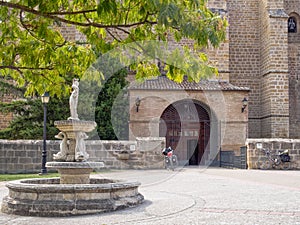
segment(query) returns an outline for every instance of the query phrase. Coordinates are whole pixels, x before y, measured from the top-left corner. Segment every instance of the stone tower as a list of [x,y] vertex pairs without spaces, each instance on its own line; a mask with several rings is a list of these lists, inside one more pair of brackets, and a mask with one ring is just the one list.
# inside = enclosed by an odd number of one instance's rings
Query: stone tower
[[[233,0],[228,0],[227,6],[229,25],[229,68],[230,74],[229,79],[232,84],[243,86],[247,86],[252,90],[249,94],[249,137],[256,138],[299,138],[299,118],[300,114],[299,87],[299,43],[299,24],[300,0],[249,0],[245,1]],[[288,22],[291,17],[297,29],[289,29]]]

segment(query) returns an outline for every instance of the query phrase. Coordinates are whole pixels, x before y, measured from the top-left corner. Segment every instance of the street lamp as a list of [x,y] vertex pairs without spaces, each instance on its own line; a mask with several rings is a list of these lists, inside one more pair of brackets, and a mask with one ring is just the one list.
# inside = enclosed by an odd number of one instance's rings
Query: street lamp
[[41,97],[41,100],[43,104],[44,114],[43,132],[43,143],[42,160],[42,165],[41,174],[47,174],[47,170],[46,165],[47,157],[46,140],[46,127],[47,109],[47,104],[49,101],[50,97],[49,92],[45,92]]

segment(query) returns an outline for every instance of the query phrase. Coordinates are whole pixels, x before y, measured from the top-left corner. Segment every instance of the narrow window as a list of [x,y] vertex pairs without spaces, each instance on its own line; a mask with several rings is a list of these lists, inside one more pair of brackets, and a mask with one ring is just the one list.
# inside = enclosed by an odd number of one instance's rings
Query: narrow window
[[297,31],[297,22],[295,17],[289,17],[288,22],[288,32],[291,33],[296,33]]

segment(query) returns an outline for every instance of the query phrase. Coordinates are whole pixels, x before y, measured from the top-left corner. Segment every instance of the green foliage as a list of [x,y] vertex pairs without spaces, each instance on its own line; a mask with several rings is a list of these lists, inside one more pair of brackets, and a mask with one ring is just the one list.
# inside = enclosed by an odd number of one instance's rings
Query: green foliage
[[129,104],[127,96],[127,91],[126,86],[128,83],[126,80],[127,72],[124,68],[107,79],[100,93],[99,94],[96,106],[95,118],[98,124],[97,131],[99,136],[101,140],[116,140],[121,139],[125,140],[128,139],[128,131],[129,111],[128,106]]
[[[96,60],[97,56],[96,52],[105,53],[129,43],[154,40],[168,41],[170,35],[178,42],[186,38],[194,40],[194,50],[198,51],[209,46],[217,47],[224,40],[227,20],[211,12],[206,6],[207,0],[170,0],[166,1],[156,0],[102,0],[96,1],[74,0],[54,0],[50,1],[36,0],[11,0],[9,1],[0,1],[0,28],[1,32],[0,43],[0,76],[9,76],[16,81],[19,87],[26,87],[25,94],[34,96],[36,93],[40,95],[47,91],[53,96],[68,96],[70,89],[72,78],[77,77],[82,78]],[[185,73],[192,80],[198,80],[202,77],[209,76],[215,73],[215,69],[211,68],[206,61],[201,60],[200,54],[195,57],[195,52],[187,49],[180,57],[187,60],[176,61],[177,52],[169,53],[168,59],[159,57],[162,51],[158,48],[150,49],[138,43],[134,48],[137,54],[148,56],[132,63],[132,68],[137,69],[137,77],[143,79],[149,76],[155,76],[159,73],[155,63],[157,59],[162,60],[169,78],[180,82]],[[83,40],[67,39],[63,34],[66,26],[74,26],[87,38]],[[100,71],[92,70],[93,82],[99,83],[103,77]],[[120,59],[123,54],[119,54]],[[198,75],[193,75],[196,71]]]
[[[43,139],[43,106],[40,99],[34,98],[36,99],[28,99],[25,101],[14,101],[10,103],[4,103],[0,102],[0,112],[5,113],[12,112],[16,115],[10,124],[8,128],[0,130],[0,139]],[[47,139],[53,140],[55,135],[59,132],[54,125],[54,121],[58,120],[62,120],[66,119],[69,114],[69,107],[65,107],[68,105],[68,99],[64,98],[60,99],[51,98],[49,103],[47,105]]]
[[[37,174],[0,174],[0,182],[6,181],[10,181],[22,179],[37,178],[41,178],[41,175]],[[58,177],[61,175],[58,173],[47,173],[47,178],[51,178]]]

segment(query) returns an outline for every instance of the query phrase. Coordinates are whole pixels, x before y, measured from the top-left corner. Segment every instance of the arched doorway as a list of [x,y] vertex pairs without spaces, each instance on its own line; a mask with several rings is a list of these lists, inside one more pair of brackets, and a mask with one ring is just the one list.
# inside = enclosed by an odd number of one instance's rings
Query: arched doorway
[[166,137],[166,143],[167,147],[170,146],[174,149],[179,161],[183,164],[194,165],[199,165],[204,163],[208,156],[209,152],[210,124],[210,117],[208,112],[203,105],[199,102],[191,100],[185,100],[176,102],[166,108],[162,114],[160,120],[160,124],[159,129],[161,137]]

